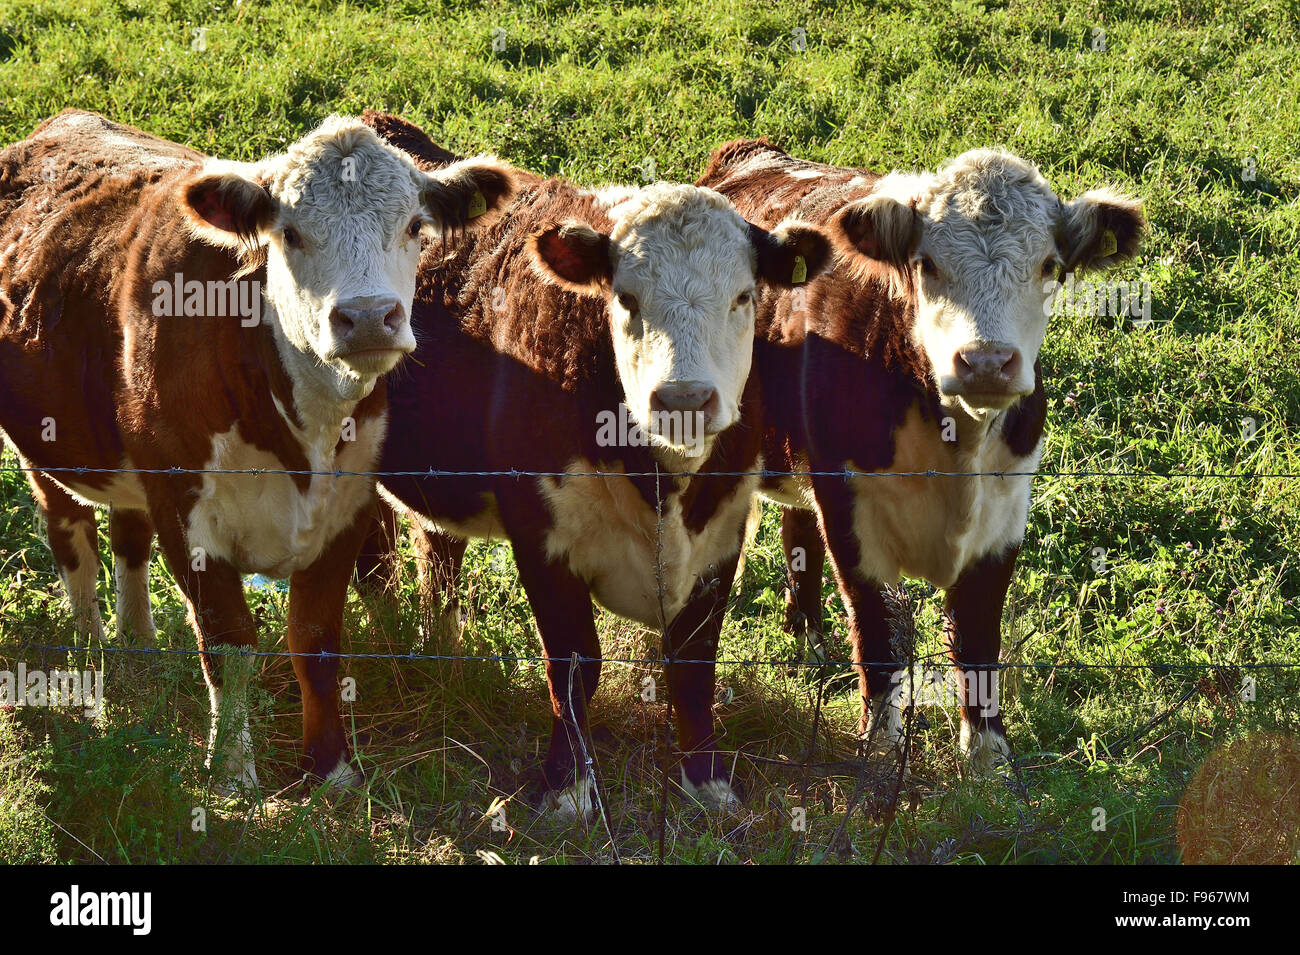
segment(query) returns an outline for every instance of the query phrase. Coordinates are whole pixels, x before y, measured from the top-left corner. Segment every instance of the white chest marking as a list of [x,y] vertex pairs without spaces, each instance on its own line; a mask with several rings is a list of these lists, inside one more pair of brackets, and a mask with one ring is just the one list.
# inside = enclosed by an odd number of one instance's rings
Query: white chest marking
[[[332,539],[345,529],[371,498],[373,478],[314,474],[303,492],[289,474],[205,474],[197,502],[189,513],[187,529],[188,547],[202,547],[208,556],[226,560],[243,572],[283,578],[314,563]],[[377,459],[386,428],[386,415],[357,423],[355,440],[343,442],[337,456],[334,452],[339,434],[297,434],[312,471],[371,471]],[[275,455],[247,444],[239,437],[237,427],[213,437],[207,469],[245,470],[259,468],[285,470],[285,464]]]
[[[990,552],[1003,550],[1022,541],[1030,503],[1032,477],[888,477],[855,478],[854,526],[861,553],[860,570],[867,578],[893,585],[902,575],[923,578],[938,587],[951,587],[968,564]],[[1015,456],[998,433],[989,433],[969,445],[942,442],[933,424],[922,422],[918,409],[912,408],[895,435],[895,457],[888,471],[1005,472],[1034,472],[1037,468],[1042,443],[1025,457]],[[1001,428],[997,421],[990,432]]]
[[[596,599],[608,610],[654,628],[674,618],[683,607],[698,578],[710,567],[736,555],[757,478],[743,478],[701,531],[696,534],[684,525],[679,496],[668,498],[660,521],[629,479],[611,473],[609,477],[574,476],[563,479],[539,478],[540,486],[552,512],[555,527],[546,536],[547,557],[565,562],[576,575],[588,582]],[[591,472],[596,468],[586,459],[576,459],[566,468],[571,472]],[[663,592],[661,621],[660,580]]]

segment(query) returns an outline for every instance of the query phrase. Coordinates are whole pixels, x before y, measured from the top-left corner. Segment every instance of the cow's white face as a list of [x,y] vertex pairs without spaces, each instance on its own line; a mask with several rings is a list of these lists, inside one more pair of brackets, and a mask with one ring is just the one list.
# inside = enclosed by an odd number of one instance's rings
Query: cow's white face
[[333,116],[282,155],[251,165],[213,162],[183,187],[182,200],[198,236],[242,251],[263,250],[266,264],[265,297],[280,337],[313,366],[323,367],[331,385],[343,398],[359,398],[416,345],[409,323],[422,235],[474,225],[508,198],[513,184],[507,169],[490,160],[467,160],[431,174],[418,170],[406,154],[380,140],[370,128],[357,121]]
[[584,294],[600,295],[606,299],[615,359],[630,417],[660,446],[670,448],[692,459],[706,456],[715,437],[739,420],[741,401],[752,359],[757,283],[764,281],[790,286],[797,268],[811,278],[829,258],[829,241],[817,229],[790,223],[770,233],[744,221],[728,200],[712,190],[680,184],[660,183],[640,189],[615,189],[604,195],[613,227],[607,235],[577,222],[562,223],[535,233],[530,244],[536,266],[544,277]]
[[925,357],[941,397],[957,401],[971,411],[1006,408],[1035,389],[1035,368],[1059,278],[1067,270],[1104,268],[1135,254],[1144,223],[1140,203],[1101,189],[1065,205],[1033,166],[1009,153],[993,150],[974,150],[961,155],[933,174],[892,174],[881,180],[873,194],[844,208],[833,227],[842,246],[881,264],[895,291],[915,302],[913,337]]

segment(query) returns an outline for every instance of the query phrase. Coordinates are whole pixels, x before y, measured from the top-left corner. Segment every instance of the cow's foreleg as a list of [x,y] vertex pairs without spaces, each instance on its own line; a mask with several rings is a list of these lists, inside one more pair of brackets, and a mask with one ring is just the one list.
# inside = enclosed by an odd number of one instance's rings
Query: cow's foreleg
[[224,784],[254,790],[258,784],[249,720],[248,688],[258,669],[258,659],[248,652],[256,649],[256,626],[245,600],[239,575],[231,566],[210,561],[207,570],[192,574],[182,587],[187,599],[190,622],[196,634],[210,699],[210,723],[207,763],[215,779]]
[[857,673],[862,704],[859,726],[860,739],[875,749],[890,748],[902,742],[903,732],[900,704],[900,682],[903,672],[899,668],[890,638],[889,614],[884,601],[880,585],[854,572],[840,579],[840,590],[847,609],[852,659]]
[[[334,539],[317,561],[291,578],[288,640],[290,651],[295,654],[338,654],[341,650],[342,620],[348,585],[369,521],[367,516],[358,519],[350,529]],[[338,677],[338,659],[330,657],[294,656],[293,667],[301,690],[303,711],[303,769],[307,772],[334,784],[353,785],[360,782],[360,775],[351,764],[339,707],[341,690]]]
[[97,544],[98,536],[94,509],[77,501],[60,485],[41,472],[28,472],[35,498],[46,521],[48,542],[64,581],[77,635],[91,641],[102,641],[103,625],[96,589],[100,567]]
[[733,787],[729,765],[723,753],[719,752],[713,725],[716,659],[719,639],[739,558],[739,552],[710,574],[699,580],[687,603],[671,622],[665,632],[665,650],[669,661],[666,668],[670,697],[677,725],[679,746],[682,752],[679,778],[686,793],[710,808],[730,809],[740,807],[740,797]]
[[824,615],[822,601],[822,572],[825,559],[825,547],[815,511],[787,507],[782,509],[782,540],[786,563],[787,577],[785,629],[795,636],[807,635],[808,644],[814,660],[823,660],[827,657],[824,645]]
[[151,610],[149,587],[149,562],[152,550],[153,526],[147,511],[113,508],[110,514],[109,527],[111,547],[114,556],[115,610],[119,639],[129,645],[152,644],[157,634]]
[[257,670],[257,659],[248,652],[256,649],[256,625],[245,600],[240,575],[232,565],[198,548],[188,550],[179,522],[165,520],[166,515],[155,510],[153,516],[163,554],[186,599],[189,621],[196,634],[202,668],[209,691],[211,720],[206,762],[219,784],[256,789],[257,779],[249,723],[248,687]]
[[984,769],[1010,754],[1001,713],[997,664],[1000,655],[1002,613],[1019,548],[1015,545],[1004,553],[987,555],[964,570],[955,584],[947,590],[945,632],[962,702],[961,748],[976,769]]
[[[561,822],[590,817],[594,811],[594,782],[588,770],[587,758],[594,758],[588,727],[588,705],[596,690],[601,670],[600,649],[588,585],[561,563],[548,560],[539,536],[512,535],[512,544],[519,573],[535,617],[547,661],[545,665],[553,715],[552,735],[543,767],[550,809]],[[584,660],[575,669],[570,660],[575,652]]]
[[[859,729],[861,740],[873,748],[890,748],[903,740],[903,730],[899,702],[900,668],[890,638],[889,616],[882,594],[882,584],[862,570],[866,555],[854,529],[854,491],[838,478],[814,484],[833,572],[848,615],[849,638],[862,702]],[[834,467],[818,461],[817,467],[829,469]]]

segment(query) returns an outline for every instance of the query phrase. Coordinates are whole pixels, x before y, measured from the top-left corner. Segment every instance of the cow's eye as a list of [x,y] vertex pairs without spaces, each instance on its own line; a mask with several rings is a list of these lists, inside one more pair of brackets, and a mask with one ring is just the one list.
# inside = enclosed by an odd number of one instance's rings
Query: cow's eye
[[419,237],[423,223],[422,217],[418,217],[413,218],[407,228],[408,235],[412,237]]
[[922,256],[919,260],[920,268],[923,274],[929,277],[935,277],[939,274],[937,268],[931,259],[927,256]]
[[1045,260],[1041,269],[1041,273],[1043,277],[1049,277],[1055,273],[1060,263],[1056,257],[1052,256]]
[[290,227],[285,227],[282,232],[282,239],[287,247],[297,249],[302,248],[302,241],[300,236],[294,228]]
[[636,313],[639,307],[638,301],[635,296],[628,293],[618,293],[617,300],[620,306],[631,313]]
[[752,292],[746,291],[739,294],[736,299],[734,307],[740,308],[749,305],[753,298]]

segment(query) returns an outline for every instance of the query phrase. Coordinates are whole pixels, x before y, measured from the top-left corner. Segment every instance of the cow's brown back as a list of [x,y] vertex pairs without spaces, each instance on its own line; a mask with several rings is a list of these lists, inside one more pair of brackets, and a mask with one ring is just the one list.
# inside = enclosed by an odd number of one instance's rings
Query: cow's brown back
[[[202,155],[86,112],[68,111],[42,123],[30,138],[0,151],[0,365],[0,404],[6,405],[5,428],[19,449],[39,448],[44,463],[52,467],[120,467],[124,449],[114,413],[122,365],[123,333],[118,314],[128,277],[124,259],[141,235],[171,218],[173,233],[179,229],[179,211],[159,213],[175,181],[200,165]],[[41,432],[52,420],[59,440],[41,442]],[[86,475],[83,484],[107,484],[110,477]]]

